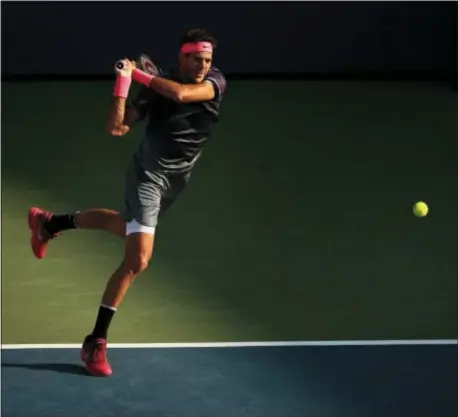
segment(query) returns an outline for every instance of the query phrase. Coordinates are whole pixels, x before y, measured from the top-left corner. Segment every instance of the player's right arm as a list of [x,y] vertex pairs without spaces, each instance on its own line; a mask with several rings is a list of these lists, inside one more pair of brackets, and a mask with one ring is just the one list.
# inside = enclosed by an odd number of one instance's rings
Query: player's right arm
[[[125,97],[114,96],[108,120],[107,129],[110,135],[115,136],[123,136],[128,133],[136,122],[144,119],[147,115],[150,106],[151,92],[146,88],[144,86],[134,99],[129,104]],[[123,69],[116,69],[115,71],[118,77],[119,76],[131,77],[132,66],[129,66]]]
[[135,106],[127,106],[127,99],[120,97],[115,97],[112,104],[108,121],[108,126],[107,126],[109,134],[113,136],[123,136],[129,132],[131,128],[141,117],[141,116],[138,110]]

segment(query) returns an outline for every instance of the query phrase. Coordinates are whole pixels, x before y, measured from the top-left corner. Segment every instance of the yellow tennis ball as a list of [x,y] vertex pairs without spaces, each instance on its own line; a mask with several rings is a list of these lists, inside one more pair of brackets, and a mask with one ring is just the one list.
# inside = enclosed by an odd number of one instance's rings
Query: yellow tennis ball
[[428,213],[429,209],[427,204],[424,202],[421,201],[414,204],[413,211],[416,217],[425,217]]

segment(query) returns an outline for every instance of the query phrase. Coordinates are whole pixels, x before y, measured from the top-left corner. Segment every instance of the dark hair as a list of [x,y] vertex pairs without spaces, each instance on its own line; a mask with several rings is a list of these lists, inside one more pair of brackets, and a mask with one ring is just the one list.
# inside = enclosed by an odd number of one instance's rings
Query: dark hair
[[214,49],[216,48],[218,43],[216,39],[210,33],[203,29],[189,29],[182,37],[181,41],[180,46],[188,42],[210,42],[212,45]]

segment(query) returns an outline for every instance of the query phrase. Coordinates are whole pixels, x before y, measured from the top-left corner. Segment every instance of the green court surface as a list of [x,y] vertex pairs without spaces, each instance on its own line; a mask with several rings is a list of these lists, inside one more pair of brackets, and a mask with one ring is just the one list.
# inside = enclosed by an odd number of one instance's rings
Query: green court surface
[[[220,122],[186,190],[159,225],[155,253],[149,270],[136,282],[114,320],[110,336],[111,342],[166,342],[452,338],[456,339],[458,229],[456,96],[444,88],[422,84],[310,82],[233,82],[229,84]],[[106,280],[121,260],[123,242],[100,232],[70,231],[51,244],[46,260],[36,261],[30,250],[26,216],[29,205],[39,205],[59,212],[96,207],[121,208],[124,170],[144,126],[123,138],[110,137],[104,132],[113,83],[45,82],[41,83],[2,83],[2,343],[77,343],[91,329]],[[430,205],[430,216],[419,220],[412,215],[412,204],[423,199]]]

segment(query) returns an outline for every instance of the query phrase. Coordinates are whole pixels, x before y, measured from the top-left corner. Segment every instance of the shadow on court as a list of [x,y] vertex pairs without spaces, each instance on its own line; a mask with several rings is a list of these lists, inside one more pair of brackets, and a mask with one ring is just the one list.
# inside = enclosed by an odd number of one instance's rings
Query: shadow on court
[[44,417],[115,416],[200,417],[207,416],[230,417],[417,417],[456,417],[458,410],[457,398],[458,386],[457,378],[458,362],[455,346],[262,347],[236,348],[111,349],[111,358],[115,367],[115,374],[108,379],[83,378],[74,362],[79,352],[73,349],[7,350],[2,351],[2,417]]
[[22,363],[6,362],[2,362],[2,368],[19,368],[35,371],[44,371],[55,372],[63,374],[82,375],[90,376],[81,365],[77,365],[70,363],[42,363],[38,364]]

